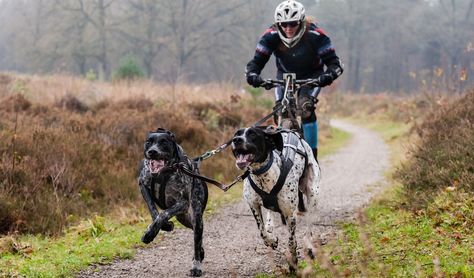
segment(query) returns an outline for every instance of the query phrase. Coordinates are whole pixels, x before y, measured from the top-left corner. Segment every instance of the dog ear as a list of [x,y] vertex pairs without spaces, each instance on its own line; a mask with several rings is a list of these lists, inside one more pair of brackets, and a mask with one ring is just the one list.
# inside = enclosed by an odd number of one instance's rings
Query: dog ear
[[176,142],[176,137],[175,137],[174,133],[173,133],[169,131],[165,132],[170,136],[173,141]]
[[270,136],[270,137],[273,141],[275,147],[278,151],[282,151],[283,149],[284,144],[283,142],[283,138],[281,134],[282,133],[276,133],[268,136]]
[[283,142],[283,138],[280,132],[272,126],[268,126],[266,127],[262,126],[258,128],[261,128],[265,134],[272,142],[274,146],[278,151],[282,151],[283,149],[284,144]]
[[154,132],[159,133],[165,133],[169,135],[174,142],[176,140],[175,137],[174,133],[173,133],[170,131],[166,129],[162,128],[156,128],[158,129]]

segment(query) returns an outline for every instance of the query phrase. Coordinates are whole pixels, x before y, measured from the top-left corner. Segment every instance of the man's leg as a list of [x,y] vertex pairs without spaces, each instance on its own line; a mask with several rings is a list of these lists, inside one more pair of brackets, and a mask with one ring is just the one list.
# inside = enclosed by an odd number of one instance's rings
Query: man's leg
[[309,122],[305,123],[303,120],[303,128],[305,140],[309,145],[313,151],[313,155],[317,162],[318,162],[317,156],[318,154],[318,126],[317,121]]
[[304,134],[305,140],[309,145],[312,149],[314,158],[318,161],[317,157],[318,153],[318,126],[316,114],[315,112],[317,99],[314,99],[321,88],[314,88],[312,89],[300,90],[299,102],[302,107],[303,111],[302,116],[302,126]]

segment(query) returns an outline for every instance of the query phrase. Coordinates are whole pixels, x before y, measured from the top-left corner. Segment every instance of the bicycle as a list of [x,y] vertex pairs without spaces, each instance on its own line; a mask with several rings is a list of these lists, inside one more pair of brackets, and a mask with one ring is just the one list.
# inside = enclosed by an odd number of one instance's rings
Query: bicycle
[[315,103],[317,102],[317,97],[321,89],[317,91],[314,97],[314,103],[310,102],[298,103],[299,98],[298,98],[300,89],[304,87],[308,87],[312,88],[319,87],[318,79],[304,79],[296,80],[296,73],[284,73],[282,80],[267,79],[260,85],[267,90],[269,90],[278,86],[284,86],[284,90],[283,97],[281,101],[282,108],[280,113],[278,113],[277,123],[277,127],[285,129],[295,130],[304,138],[302,127],[302,116],[303,112],[313,108]]

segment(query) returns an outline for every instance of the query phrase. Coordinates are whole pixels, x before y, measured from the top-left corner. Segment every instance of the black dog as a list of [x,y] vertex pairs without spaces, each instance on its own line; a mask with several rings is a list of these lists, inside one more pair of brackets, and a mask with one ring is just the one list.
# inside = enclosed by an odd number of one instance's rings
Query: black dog
[[[157,131],[149,133],[144,147],[144,154],[145,158],[141,161],[139,180],[139,184],[142,195],[147,204],[153,221],[149,226],[142,238],[142,242],[149,244],[156,237],[160,229],[166,231],[172,231],[174,226],[169,220],[174,216],[181,223],[194,231],[194,250],[193,265],[191,271],[192,276],[202,276],[201,263],[204,257],[204,250],[202,246],[203,224],[203,214],[207,202],[208,194],[207,185],[203,182],[186,174],[179,169],[178,164],[198,174],[198,169],[194,166],[192,162],[185,154],[182,148],[176,142],[174,134],[169,131],[159,128]],[[161,210],[160,214],[155,206],[155,203]]]

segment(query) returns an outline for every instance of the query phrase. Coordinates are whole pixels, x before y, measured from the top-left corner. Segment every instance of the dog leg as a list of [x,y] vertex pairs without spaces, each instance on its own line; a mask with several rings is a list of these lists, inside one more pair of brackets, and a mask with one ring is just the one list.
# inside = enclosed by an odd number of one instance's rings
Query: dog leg
[[204,205],[202,200],[204,199],[204,192],[200,191],[200,187],[196,186],[193,191],[192,201],[191,202],[192,210],[194,221],[193,220],[194,242],[194,249],[193,266],[191,270],[191,276],[202,276],[202,261],[204,258],[204,250],[202,246],[203,226],[203,212],[202,212]]
[[168,232],[170,232],[174,230],[174,223],[170,221],[166,221],[162,224],[161,229],[162,230]]
[[[317,198],[319,191],[320,175],[321,175],[319,166],[314,162],[314,164],[310,164],[306,171],[305,176],[300,179],[299,184],[299,202],[304,200],[307,201],[302,204],[306,204],[306,211],[311,212],[306,215],[310,215],[316,211],[317,205]],[[297,206],[300,207],[300,204]]]
[[265,229],[267,232],[267,233],[271,234],[273,233],[274,223],[274,219],[271,211],[268,210],[267,212],[267,216],[265,225]]
[[289,267],[290,273],[295,273],[297,266],[297,244],[295,235],[296,229],[296,217],[294,214],[287,217],[287,221],[289,233],[290,234],[288,242],[290,254],[291,254],[291,260],[289,263]]
[[165,221],[167,221],[172,217],[180,213],[184,213],[188,207],[188,202],[184,200],[181,200],[171,207],[167,209],[162,211],[155,219],[152,224],[150,224],[146,232],[142,237],[142,242],[147,244],[151,242],[156,236],[164,223],[169,223]]
[[271,236],[266,232],[265,227],[263,220],[262,214],[261,207],[257,205],[257,206],[254,207],[250,206],[250,208],[252,212],[257,223],[258,229],[260,230],[260,234],[264,242],[267,247],[271,247],[272,249],[276,249],[278,245],[278,238]]
[[319,187],[321,176],[321,171],[318,165],[312,165],[311,170],[312,168],[312,176],[307,187],[309,190],[307,193],[307,198],[309,210],[314,213],[316,211],[317,205],[317,200],[319,193]]
[[299,190],[298,191],[298,211],[301,212],[306,212],[305,204],[304,199],[303,193]]
[[[153,201],[151,191],[147,185],[149,185],[144,179],[140,179],[139,184],[140,190],[149,210],[152,220],[153,222],[158,216],[158,211]],[[151,183],[151,179],[149,179],[149,183]]]
[[201,201],[196,198],[194,198],[191,203],[193,211],[193,215],[194,221],[193,220],[194,242],[194,252],[193,263],[191,271],[191,276],[198,277],[202,275],[202,261],[204,258],[204,250],[202,246],[203,226],[203,216],[202,209],[203,205]]

